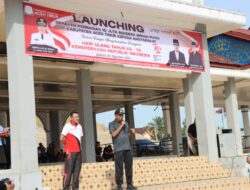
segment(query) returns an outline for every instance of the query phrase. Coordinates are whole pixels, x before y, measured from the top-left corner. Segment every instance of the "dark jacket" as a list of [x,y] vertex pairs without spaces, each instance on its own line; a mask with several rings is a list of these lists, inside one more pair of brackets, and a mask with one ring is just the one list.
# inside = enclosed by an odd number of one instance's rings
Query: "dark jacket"
[[175,54],[175,51],[171,51],[169,54],[169,62],[167,62],[171,65],[173,63],[179,63],[186,64],[186,62],[185,57],[183,53],[179,51],[179,60],[177,60],[177,58]]
[[196,66],[202,66],[203,65],[202,58],[201,54],[198,52],[194,53],[190,53],[189,60],[189,66],[195,65]]

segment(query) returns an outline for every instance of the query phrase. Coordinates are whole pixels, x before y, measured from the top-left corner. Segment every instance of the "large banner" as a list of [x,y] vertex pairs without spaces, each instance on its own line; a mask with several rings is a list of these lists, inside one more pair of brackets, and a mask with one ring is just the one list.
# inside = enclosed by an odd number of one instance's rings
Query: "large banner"
[[202,37],[201,33],[196,32],[167,29],[162,27],[142,25],[122,20],[116,20],[76,14],[43,7],[27,3],[23,3],[24,14],[26,53],[31,55],[38,56],[77,60],[118,64],[134,65],[138,66],[164,68],[172,68],[190,70],[200,72],[204,71],[204,57],[203,52]]

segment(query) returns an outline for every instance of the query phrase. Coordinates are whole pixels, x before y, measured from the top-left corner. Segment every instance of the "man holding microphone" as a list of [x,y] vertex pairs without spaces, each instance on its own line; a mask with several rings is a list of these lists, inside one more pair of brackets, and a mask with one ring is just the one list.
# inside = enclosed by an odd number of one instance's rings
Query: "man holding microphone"
[[117,190],[122,190],[123,178],[123,162],[125,165],[125,169],[127,185],[127,190],[137,190],[137,187],[133,186],[133,158],[131,146],[130,141],[130,136],[135,134],[135,130],[134,129],[130,129],[127,123],[123,119],[124,113],[123,109],[117,109],[115,112],[115,117],[114,121],[110,122],[109,125],[109,130],[112,137],[113,145],[114,145],[115,167],[115,173],[117,186]]

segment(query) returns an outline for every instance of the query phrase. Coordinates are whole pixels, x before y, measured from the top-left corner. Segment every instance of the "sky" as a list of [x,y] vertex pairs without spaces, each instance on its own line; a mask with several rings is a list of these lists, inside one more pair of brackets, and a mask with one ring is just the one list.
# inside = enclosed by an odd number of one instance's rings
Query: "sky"
[[217,8],[219,8],[236,12],[240,12],[245,14],[247,17],[247,28],[250,27],[250,0],[204,0],[204,3],[205,5]]
[[[236,12],[240,12],[246,14],[247,18],[247,29],[250,25],[250,0],[204,0],[205,5],[212,7],[228,10]],[[140,128],[145,126],[156,116],[162,116],[162,111],[161,106],[157,107],[158,106],[148,106],[136,105],[134,108],[135,127]],[[109,122],[113,120],[114,118],[114,111],[109,111],[111,112],[106,112],[101,114],[97,114],[96,118],[98,123],[101,123],[108,127]],[[222,114],[216,114],[215,118],[217,127],[218,126],[223,126],[224,122],[226,126],[226,118],[222,116],[224,115]],[[185,111],[183,107],[181,107],[180,110],[181,120],[181,124],[185,118]],[[242,122],[241,115],[239,112],[240,116],[240,124],[242,128]]]
[[[159,116],[163,117],[161,106],[149,106],[138,105],[134,106],[134,114],[135,126],[136,128],[140,128],[145,126],[150,122],[152,121],[154,117]],[[108,126],[109,122],[113,120],[114,118],[114,111],[109,111],[111,112],[107,112],[99,114],[96,115],[97,122],[104,124],[106,126]],[[181,108],[181,113],[182,117],[183,115],[182,120],[185,118],[184,113],[184,108]]]

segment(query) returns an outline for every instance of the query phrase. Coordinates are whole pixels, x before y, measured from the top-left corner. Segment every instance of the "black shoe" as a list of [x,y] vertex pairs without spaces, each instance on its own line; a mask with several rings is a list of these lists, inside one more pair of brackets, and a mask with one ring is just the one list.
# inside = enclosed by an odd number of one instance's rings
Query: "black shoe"
[[131,184],[132,185],[127,185],[127,190],[137,190],[138,188],[134,186]]
[[118,185],[117,188],[117,190],[123,190],[122,187],[123,186]]

